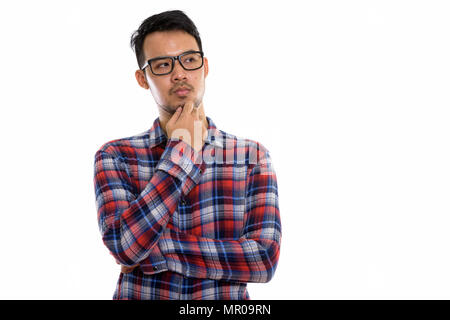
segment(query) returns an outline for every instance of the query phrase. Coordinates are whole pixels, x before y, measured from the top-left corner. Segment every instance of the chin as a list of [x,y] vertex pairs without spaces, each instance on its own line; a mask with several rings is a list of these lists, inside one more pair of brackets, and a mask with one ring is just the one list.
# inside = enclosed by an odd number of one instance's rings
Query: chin
[[[176,100],[178,101],[172,103],[161,105],[160,104],[161,108],[168,112],[172,114],[175,113],[176,109],[179,107],[184,107],[185,104],[189,97],[190,96],[185,96],[187,97],[183,97]],[[201,98],[197,98],[196,100],[195,98],[194,107],[197,108],[198,108],[202,101],[202,99]]]
[[177,108],[181,106],[183,105],[178,105],[176,106],[164,104],[165,105],[159,104],[159,108],[170,114],[174,114]]

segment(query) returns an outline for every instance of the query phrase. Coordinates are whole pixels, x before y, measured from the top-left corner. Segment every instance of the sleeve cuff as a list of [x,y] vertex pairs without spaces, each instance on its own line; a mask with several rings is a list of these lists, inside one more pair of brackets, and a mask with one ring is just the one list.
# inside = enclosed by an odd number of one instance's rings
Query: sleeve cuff
[[165,150],[162,155],[156,169],[162,170],[174,177],[180,180],[183,184],[183,193],[187,194],[193,186],[199,183],[203,172],[206,166],[202,159],[201,152],[197,152],[188,144],[182,140],[175,138],[168,140]]

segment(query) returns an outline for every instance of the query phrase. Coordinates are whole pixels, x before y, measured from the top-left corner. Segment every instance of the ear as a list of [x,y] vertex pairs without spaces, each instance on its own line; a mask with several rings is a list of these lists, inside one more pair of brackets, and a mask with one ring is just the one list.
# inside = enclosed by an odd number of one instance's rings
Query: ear
[[135,75],[137,81],[140,86],[145,89],[149,89],[149,87],[145,74],[143,70],[136,70]]
[[206,78],[209,72],[209,67],[208,60],[205,56],[204,59],[204,77]]

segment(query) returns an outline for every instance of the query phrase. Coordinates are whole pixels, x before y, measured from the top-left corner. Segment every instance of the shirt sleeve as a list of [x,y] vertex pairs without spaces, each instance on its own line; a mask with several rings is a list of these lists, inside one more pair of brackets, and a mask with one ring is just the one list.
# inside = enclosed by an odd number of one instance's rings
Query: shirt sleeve
[[279,258],[281,238],[281,224],[278,203],[278,196],[276,176],[270,162],[269,156],[267,153],[264,163],[256,165],[251,171],[248,180],[248,185],[246,195],[246,213],[247,217],[241,238],[234,240],[222,240],[200,237],[175,230],[169,226],[160,241],[160,248],[165,257],[169,267],[172,271],[180,272],[190,277],[245,282],[267,282],[273,277]]
[[184,141],[176,139],[170,139],[150,180],[146,186],[139,194],[135,194],[132,181],[120,156],[116,156],[113,152],[106,152],[104,148],[96,152],[94,167],[94,184],[95,190],[98,222],[103,242],[117,261],[126,266],[132,266],[146,258],[157,243],[170,218],[177,207],[181,193],[187,193],[200,179],[201,163],[195,163],[198,156]]

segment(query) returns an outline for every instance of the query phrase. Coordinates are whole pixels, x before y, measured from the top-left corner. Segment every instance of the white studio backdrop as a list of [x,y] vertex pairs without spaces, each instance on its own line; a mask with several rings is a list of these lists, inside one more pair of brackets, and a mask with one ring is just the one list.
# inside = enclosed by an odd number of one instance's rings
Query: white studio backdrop
[[450,29],[450,4],[445,1],[392,1],[229,1],[221,3],[209,1],[114,1],[10,1],[0,3],[1,165],[0,299],[111,299],[120,270],[102,243],[97,226],[93,181],[94,152],[105,142],[139,133],[149,128],[158,115],[151,93],[139,87],[134,77],[137,62],[129,45],[131,33],[150,15],[172,9],[182,9],[197,24],[211,71],[206,80],[205,111],[223,131],[259,141],[270,150],[278,179],[280,207],[283,229],[282,252],[275,277],[268,284],[249,284],[251,299],[450,299],[449,223],[450,161],[449,141]]

